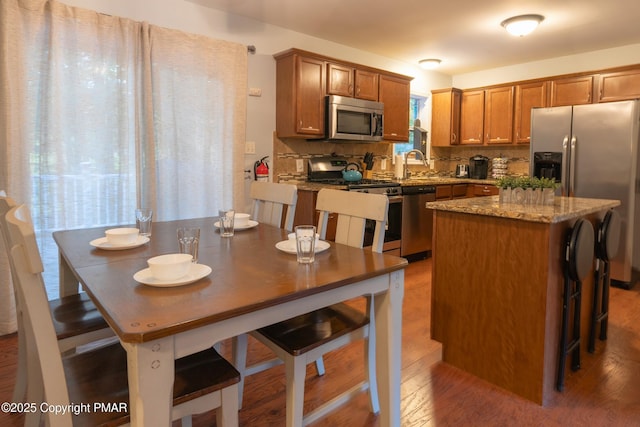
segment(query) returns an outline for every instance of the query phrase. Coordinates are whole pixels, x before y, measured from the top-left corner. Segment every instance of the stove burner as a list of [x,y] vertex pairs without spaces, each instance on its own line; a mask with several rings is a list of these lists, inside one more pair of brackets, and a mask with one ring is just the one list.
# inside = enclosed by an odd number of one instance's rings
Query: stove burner
[[368,192],[372,193],[392,195],[401,195],[400,183],[396,182],[382,180],[368,179],[363,179],[359,181],[347,181],[343,179],[314,179],[308,181],[328,185],[337,185],[346,186],[348,191]]

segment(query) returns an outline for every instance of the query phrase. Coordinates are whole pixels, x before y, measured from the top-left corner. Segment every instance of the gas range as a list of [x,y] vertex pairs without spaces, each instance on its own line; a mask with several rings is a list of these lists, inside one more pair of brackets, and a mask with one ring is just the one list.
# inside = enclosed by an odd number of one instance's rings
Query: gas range
[[347,159],[342,157],[334,156],[328,156],[326,157],[319,157],[310,159],[308,166],[308,181],[327,185],[346,186],[348,191],[354,191],[377,194],[385,194],[391,196],[398,196],[402,194],[400,183],[396,182],[382,180],[368,179],[362,179],[358,181],[347,181],[342,178],[342,172],[348,164]]
[[390,196],[401,195],[402,193],[400,183],[396,182],[382,180],[364,179],[357,181],[347,181],[343,179],[313,179],[308,181],[310,182],[321,183],[327,185],[346,186],[348,191],[353,191],[377,194],[385,194]]

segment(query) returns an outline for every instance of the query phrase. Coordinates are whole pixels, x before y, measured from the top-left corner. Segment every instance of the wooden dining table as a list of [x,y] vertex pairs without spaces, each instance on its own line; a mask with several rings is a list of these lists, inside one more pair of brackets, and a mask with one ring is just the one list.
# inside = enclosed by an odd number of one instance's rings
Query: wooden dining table
[[[80,286],[91,298],[127,351],[131,422],[135,426],[170,426],[174,372],[174,360],[205,349],[222,340],[342,301],[368,294],[374,295],[374,304],[377,375],[380,404],[380,426],[400,426],[400,393],[402,310],[404,290],[404,269],[408,262],[403,258],[330,242],[330,248],[317,254],[314,264],[297,264],[296,255],[276,249],[277,242],[287,239],[287,231],[264,224],[237,231],[232,238],[221,238],[213,217],[153,223],[153,233],[148,243],[127,250],[103,250],[89,245],[92,240],[103,237],[107,227],[54,232],[53,236],[59,248],[61,296],[78,292]],[[208,276],[188,285],[161,288],[138,283],[132,276],[147,267],[147,260],[156,255],[178,252],[176,229],[184,226],[201,228],[198,263],[212,267]]]

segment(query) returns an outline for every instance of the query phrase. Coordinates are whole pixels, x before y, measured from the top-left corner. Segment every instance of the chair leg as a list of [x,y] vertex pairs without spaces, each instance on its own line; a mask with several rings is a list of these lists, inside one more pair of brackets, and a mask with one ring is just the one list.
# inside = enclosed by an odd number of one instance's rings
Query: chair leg
[[564,379],[567,350],[567,344],[568,328],[570,309],[570,296],[571,288],[568,274],[565,273],[563,293],[562,320],[561,318],[561,331],[559,349],[558,366],[556,386],[558,391],[562,391],[564,387]]
[[306,375],[306,362],[304,357],[292,357],[285,360],[286,382],[286,427],[302,427],[303,423],[304,393]]
[[380,402],[378,398],[378,380],[376,376],[376,338],[375,323],[371,322],[369,325],[369,335],[365,340],[364,366],[366,370],[367,380],[369,384],[369,409],[371,413],[376,414],[380,412]]
[[18,330],[17,335],[18,347],[16,379],[12,397],[12,402],[16,403],[23,402],[26,396],[27,390],[27,352],[26,345],[24,340],[25,334],[23,330],[21,319],[18,319]]
[[596,258],[596,267],[594,275],[594,280],[593,297],[591,309],[591,323],[589,332],[588,351],[593,354],[595,350],[595,339],[596,331],[598,320],[599,312],[598,314],[600,287],[601,280],[600,267],[600,260]]
[[216,409],[216,426],[223,427],[238,427],[238,413],[239,409],[237,397],[238,395],[237,384],[221,389],[221,406]]
[[238,396],[237,395],[238,403],[238,408],[242,408],[243,400],[244,383],[246,371],[246,365],[248,346],[248,334],[242,334],[232,338],[232,354],[233,364],[240,374],[240,381],[237,388]]
[[599,339],[603,341],[607,339],[608,319],[609,298],[610,284],[610,271],[609,273],[610,266],[610,262],[604,262],[604,271],[602,288],[601,315],[601,326]]

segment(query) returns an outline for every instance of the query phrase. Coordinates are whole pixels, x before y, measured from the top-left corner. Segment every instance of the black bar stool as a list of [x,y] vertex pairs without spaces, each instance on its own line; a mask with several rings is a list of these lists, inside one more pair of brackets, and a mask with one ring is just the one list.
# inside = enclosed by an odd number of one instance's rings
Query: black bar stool
[[[580,367],[580,316],[582,281],[588,274],[593,264],[594,248],[594,232],[592,224],[584,218],[579,218],[568,234],[565,247],[564,280],[561,338],[559,348],[558,373],[556,387],[558,391],[562,391],[564,386],[564,377],[567,354],[572,353],[572,370],[577,371]],[[568,339],[570,316],[573,311],[573,316],[571,340]],[[573,301],[573,310],[571,306]]]
[[603,341],[607,339],[608,314],[610,279],[610,260],[618,254],[621,226],[620,216],[617,211],[609,210],[605,215],[598,228],[595,245],[596,265],[596,269],[594,275],[594,292],[591,316],[591,324],[589,337],[588,350],[592,354],[595,350],[595,341],[597,325],[600,321],[600,332],[599,339]]

